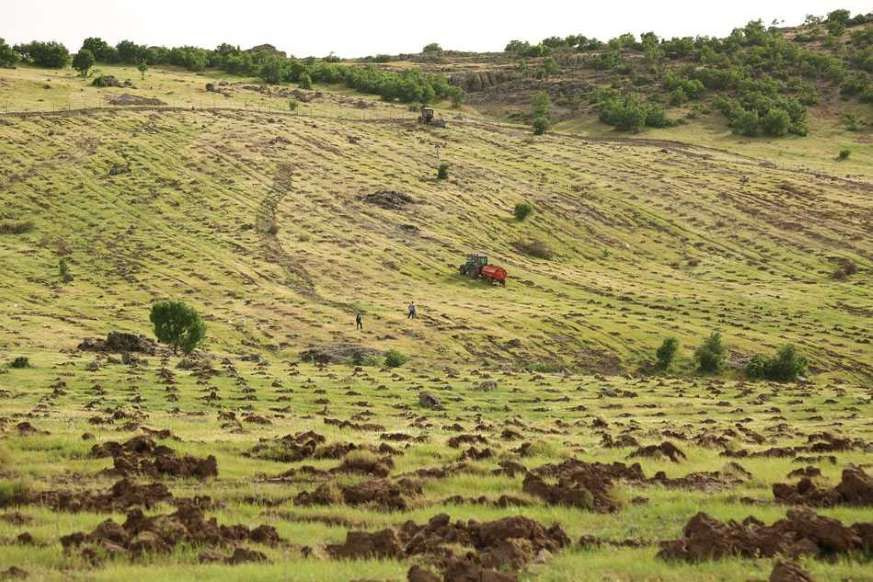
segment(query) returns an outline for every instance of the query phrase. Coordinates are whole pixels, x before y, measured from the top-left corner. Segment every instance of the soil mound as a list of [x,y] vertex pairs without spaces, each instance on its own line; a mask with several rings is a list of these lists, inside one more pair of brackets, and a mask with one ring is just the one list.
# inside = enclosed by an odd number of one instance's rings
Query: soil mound
[[375,357],[381,354],[378,350],[351,343],[339,343],[320,346],[314,346],[300,352],[299,356],[302,361],[325,364],[359,362],[371,357]]
[[385,209],[394,210],[401,210],[407,205],[415,203],[415,200],[409,195],[405,193],[396,191],[385,190],[363,195],[362,200],[367,203],[375,205]]
[[118,481],[106,493],[76,492],[64,490],[50,491],[36,494],[31,498],[33,503],[49,506],[56,511],[78,512],[82,511],[101,512],[124,511],[136,506],[142,506],[149,509],[161,502],[170,501],[173,497],[168,488],[160,483],[155,483],[140,485],[125,478]]
[[244,455],[249,457],[282,462],[298,462],[313,457],[319,445],[323,444],[327,440],[324,436],[313,431],[304,431],[293,435],[289,434],[273,439],[262,439]]
[[100,547],[108,555],[126,554],[137,556],[149,553],[167,553],[180,544],[199,546],[221,546],[249,541],[263,544],[274,545],[281,541],[275,529],[271,526],[261,525],[253,529],[240,524],[229,526],[219,525],[215,518],[205,519],[201,510],[192,506],[184,506],[172,514],[147,517],[139,510],[128,512],[125,524],[119,525],[110,519],[101,523],[90,533],[78,532],[59,538],[65,551],[84,546],[82,553],[87,560],[93,562],[98,555],[90,546]]
[[[557,465],[544,465],[527,474],[523,482],[523,492],[541,498],[550,504],[573,506],[599,512],[615,512],[622,506],[614,496],[613,489],[615,480],[644,481],[645,477],[639,465],[635,464],[629,467],[621,463],[606,464],[585,462],[572,459]],[[547,483],[546,478],[557,478],[557,484]]]
[[142,435],[131,438],[123,444],[111,441],[92,447],[91,456],[98,458],[109,456],[113,458],[114,467],[111,472],[121,476],[140,475],[156,478],[167,476],[172,477],[204,479],[217,476],[218,472],[216,459],[212,454],[205,458],[199,458],[188,455],[177,455],[173,449],[162,445],[157,445],[151,437]]
[[404,478],[396,481],[381,479],[368,480],[355,485],[337,487],[333,482],[321,485],[313,492],[303,491],[295,497],[294,503],[301,506],[318,505],[330,505],[340,503],[355,506],[372,504],[382,510],[393,511],[401,511],[410,508],[410,497],[422,494],[421,484],[414,480]]
[[[408,522],[398,529],[386,529],[375,532],[349,531],[345,543],[327,546],[328,555],[338,559],[399,558],[420,555],[432,558],[447,580],[516,580],[513,573],[500,573],[496,569],[517,571],[541,556],[570,545],[570,540],[558,525],[546,528],[534,520],[519,515],[483,523],[472,521],[451,523],[449,515],[441,514],[434,517],[424,526]],[[455,555],[458,545],[470,549],[463,556]],[[419,568],[416,574],[420,580],[429,580],[425,572]]]
[[795,563],[787,561],[781,560],[775,564],[769,578],[769,582],[813,582],[812,576]]
[[684,528],[683,537],[676,540],[663,542],[658,557],[667,560],[682,560],[690,562],[735,557],[751,558],[772,557],[778,554],[786,556],[813,555],[819,557],[831,557],[861,550],[870,551],[873,547],[873,523],[862,523],[847,527],[837,520],[821,516],[808,509],[789,510],[786,517],[769,526],[765,525],[753,517],[748,517],[741,523],[732,520],[724,523],[701,512],[691,518]]
[[135,352],[148,354],[152,355],[156,353],[158,345],[154,341],[144,336],[125,332],[112,331],[107,334],[106,339],[87,338],[78,345],[78,349],[82,351],[91,351],[109,353],[124,353]]
[[675,445],[667,440],[658,445],[650,445],[639,448],[630,454],[629,457],[665,457],[674,462],[680,462],[686,458],[686,455]]
[[873,505],[873,478],[859,468],[851,467],[843,470],[841,481],[837,486],[831,489],[819,488],[810,477],[804,477],[795,485],[780,483],[774,484],[772,488],[775,500],[781,503],[796,505],[805,505],[821,507],[828,507],[838,505],[853,505],[858,506]]

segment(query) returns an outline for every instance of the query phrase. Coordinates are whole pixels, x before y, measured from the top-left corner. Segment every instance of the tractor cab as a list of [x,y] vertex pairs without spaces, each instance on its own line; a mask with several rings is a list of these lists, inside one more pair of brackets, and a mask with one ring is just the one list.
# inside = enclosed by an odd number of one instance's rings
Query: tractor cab
[[434,112],[433,108],[422,105],[420,109],[419,123],[430,124],[434,121]]
[[466,263],[460,266],[459,270],[461,274],[473,278],[479,277],[484,266],[488,264],[488,260],[487,255],[480,253],[468,255]]

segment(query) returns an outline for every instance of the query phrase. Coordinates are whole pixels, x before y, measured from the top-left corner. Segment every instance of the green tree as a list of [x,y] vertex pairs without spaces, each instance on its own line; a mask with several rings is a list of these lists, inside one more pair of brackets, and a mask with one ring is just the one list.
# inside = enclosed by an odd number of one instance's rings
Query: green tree
[[94,56],[96,61],[102,63],[115,63],[118,59],[118,54],[117,50],[102,39],[98,37],[90,37],[83,40],[82,49],[87,49],[91,51]]
[[137,65],[137,70],[140,72],[141,76],[141,80],[144,80],[149,67],[147,63],[143,60]]
[[535,134],[540,135],[544,133],[548,128],[550,124],[550,115],[551,103],[548,93],[544,92],[539,92],[532,97],[531,108],[532,126]]
[[542,66],[544,75],[547,77],[555,75],[560,72],[560,67],[557,62],[553,57],[548,57],[543,60]]
[[449,164],[445,162],[439,164],[438,168],[437,177],[438,180],[444,180],[448,179],[449,175]]
[[723,343],[720,332],[713,332],[710,336],[695,352],[695,359],[697,363],[698,371],[705,373],[718,373],[723,368],[726,357],[726,348]]
[[422,52],[424,54],[438,55],[443,53],[442,47],[437,43],[430,43],[423,47]]
[[83,78],[87,78],[88,73],[95,62],[94,54],[88,49],[81,49],[74,57],[72,63],[73,68],[81,74]]
[[3,38],[0,38],[0,68],[6,68],[13,67],[18,61],[19,57],[17,52],[12,47],[7,44]]
[[184,353],[190,353],[205,339],[206,325],[195,310],[181,301],[161,301],[153,304],[150,315],[150,319],[154,327],[155,336],[160,342],[171,345],[175,354],[181,348]]
[[840,36],[844,31],[850,19],[850,11],[843,9],[838,9],[829,13],[825,21],[825,25],[828,31],[831,36]]
[[668,370],[674,359],[679,347],[679,343],[677,339],[673,337],[665,339],[661,345],[656,351],[657,369],[662,370]]
[[37,66],[48,68],[64,68],[69,64],[70,58],[69,52],[64,45],[57,42],[45,42],[33,41],[33,42],[15,47],[16,51],[23,56],[24,60]]
[[309,73],[305,72],[300,75],[299,84],[300,88],[307,90],[312,90],[312,79]]
[[531,111],[532,117],[544,117],[548,118],[550,114],[551,102],[548,93],[541,91],[534,95],[531,104]]

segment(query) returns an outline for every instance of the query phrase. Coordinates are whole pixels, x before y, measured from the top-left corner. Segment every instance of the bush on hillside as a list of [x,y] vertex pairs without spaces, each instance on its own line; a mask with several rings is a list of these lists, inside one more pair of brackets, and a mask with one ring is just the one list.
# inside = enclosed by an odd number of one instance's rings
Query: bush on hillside
[[191,307],[180,301],[161,301],[153,304],[150,315],[150,319],[154,327],[155,336],[160,342],[170,345],[175,353],[181,348],[184,353],[189,354],[205,339],[206,326],[199,314]]
[[31,367],[30,363],[28,358],[24,356],[19,356],[14,358],[10,364],[9,364],[11,368],[18,369],[23,369]]
[[679,347],[679,343],[677,339],[673,337],[665,339],[661,345],[656,351],[656,368],[659,370],[668,370],[674,359]]
[[523,221],[532,213],[534,209],[532,205],[528,202],[522,202],[515,205],[514,210],[514,214],[515,218],[519,221]]
[[842,148],[839,152],[837,159],[841,161],[846,160],[850,157],[851,151],[851,150],[847,148]]
[[402,353],[393,349],[386,352],[384,362],[385,366],[389,368],[393,368],[400,367],[408,361],[408,357]]
[[720,332],[713,332],[710,336],[695,352],[695,359],[698,371],[711,374],[720,372],[723,368],[726,357],[726,348],[722,341]]
[[449,164],[445,162],[439,164],[437,171],[437,180],[444,180],[448,179],[449,175]]
[[807,362],[803,356],[799,355],[793,345],[789,344],[779,350],[777,354],[770,359],[760,355],[755,355],[747,365],[745,369],[747,376],[754,379],[764,379],[776,381],[793,381],[806,372]]
[[533,133],[536,135],[541,135],[545,134],[549,127],[549,122],[547,118],[539,116],[534,118],[532,123]]
[[83,48],[74,56],[72,63],[73,68],[81,74],[83,78],[87,78],[89,72],[95,63],[95,58],[93,54],[90,50]]

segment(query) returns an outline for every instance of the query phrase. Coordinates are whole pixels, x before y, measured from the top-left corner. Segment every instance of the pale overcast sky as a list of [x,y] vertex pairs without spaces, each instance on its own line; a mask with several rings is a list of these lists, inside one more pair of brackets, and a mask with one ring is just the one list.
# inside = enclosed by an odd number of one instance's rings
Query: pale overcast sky
[[535,42],[552,35],[584,34],[604,40],[625,32],[655,31],[659,36],[723,35],[753,19],[762,18],[766,24],[777,18],[789,25],[801,23],[807,13],[821,15],[838,8],[850,9],[852,13],[873,11],[873,2],[852,0],[732,0],[715,2],[703,0],[639,0],[586,2],[582,0],[438,0],[434,1],[386,0],[334,1],[203,0],[1,0],[0,35],[11,44],[33,40],[59,40],[74,52],[86,36],[99,36],[113,44],[126,38],[138,43],[169,46],[187,44],[211,48],[224,41],[246,48],[266,42],[297,56],[323,56],[332,51],[345,58],[381,53],[418,52],[425,43],[438,42],[445,48],[464,50],[501,50],[511,38]]

